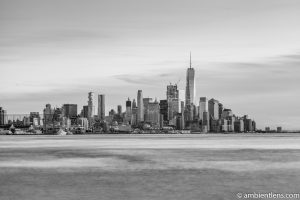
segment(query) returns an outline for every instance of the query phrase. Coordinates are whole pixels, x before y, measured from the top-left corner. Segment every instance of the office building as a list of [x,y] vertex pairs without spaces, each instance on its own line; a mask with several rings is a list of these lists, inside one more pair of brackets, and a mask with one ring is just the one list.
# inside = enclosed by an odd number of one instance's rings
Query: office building
[[1,106],[0,108],[0,125],[4,125],[8,123],[7,113],[6,110],[4,110]]
[[94,117],[95,113],[94,98],[94,94],[93,92],[89,92],[88,95],[88,120],[90,120]]
[[186,81],[186,94],[185,103],[186,105],[195,104],[196,91],[195,84],[195,71],[193,67],[192,69],[191,57],[191,53],[190,56],[190,66],[187,70]]
[[234,132],[244,132],[244,123],[243,119],[236,119],[236,121],[234,123]]
[[40,125],[40,116],[39,112],[30,112],[29,119],[30,124],[34,125],[32,126],[36,126]]
[[68,118],[76,118],[77,116],[77,104],[64,104],[63,107],[63,115]]
[[144,107],[145,105],[145,122],[147,122],[157,127],[159,127],[160,123],[160,107],[158,101],[155,99],[154,103],[151,98],[146,98],[144,102],[145,102]]
[[132,106],[132,113],[131,124],[135,126],[137,125],[137,120],[138,110],[137,105],[135,99],[133,99]]
[[125,121],[126,123],[131,124],[132,112],[132,103],[129,98],[128,96],[128,100],[126,102],[126,106]]
[[168,118],[168,101],[166,100],[160,100],[160,113],[163,117],[164,122],[165,121],[166,121],[170,120]]
[[277,127],[277,132],[280,133],[282,132],[282,127]]
[[100,94],[99,96],[98,94],[98,116],[99,120],[103,121],[105,118],[105,96],[104,94]]
[[81,115],[83,118],[88,118],[88,106],[87,105],[83,106],[83,107]]
[[117,108],[118,115],[122,115],[122,106],[120,105],[118,105]]
[[210,99],[208,102],[208,112],[210,116],[210,119],[213,119],[218,120],[219,118],[219,103],[218,101],[214,99]]
[[137,116],[137,120],[138,124],[139,122],[143,122],[144,120],[144,110],[143,99],[143,95],[142,90],[138,90],[137,99],[137,105],[138,109]]
[[220,103],[218,104],[219,108],[218,115],[219,113],[218,119],[221,119],[221,117],[223,110],[223,104]]

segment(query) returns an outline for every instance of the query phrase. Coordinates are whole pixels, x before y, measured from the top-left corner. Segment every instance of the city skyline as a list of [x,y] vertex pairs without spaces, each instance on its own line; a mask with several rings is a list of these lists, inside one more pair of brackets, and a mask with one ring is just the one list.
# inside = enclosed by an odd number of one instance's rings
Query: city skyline
[[75,1],[71,4],[67,1],[8,1],[0,0],[0,25],[4,28],[0,35],[0,98],[1,106],[10,113],[28,113],[32,111],[41,111],[47,103],[59,107],[63,104],[78,104],[79,109],[86,104],[88,91],[106,95],[106,112],[120,104],[125,108],[126,98],[136,98],[137,89],[143,90],[143,96],[161,99],[165,99],[166,86],[171,82],[176,83],[180,78],[179,89],[185,89],[185,71],[189,64],[188,52],[192,51],[196,80],[196,103],[202,97],[218,99],[237,114],[242,115],[246,113],[257,121],[258,127],[262,128],[266,126],[276,127],[281,126],[288,129],[300,129],[299,124],[300,119],[298,99],[300,94],[299,84],[300,46],[300,29],[298,25],[300,1],[238,1],[228,0],[223,2],[191,1],[186,2],[174,1],[159,2],[129,1],[138,8],[133,9],[124,2],[112,3],[108,1],[90,1],[83,3]]

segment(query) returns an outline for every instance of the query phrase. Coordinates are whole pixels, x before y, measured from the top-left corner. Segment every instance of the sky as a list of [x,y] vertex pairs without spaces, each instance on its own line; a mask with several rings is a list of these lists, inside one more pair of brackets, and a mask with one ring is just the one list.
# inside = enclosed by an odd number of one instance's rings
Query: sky
[[231,108],[236,115],[247,115],[256,120],[258,128],[282,126],[286,130],[300,129],[300,22],[300,1],[295,0],[175,0],[27,0],[0,0],[0,104],[9,114],[26,113],[37,111],[41,112],[48,102],[53,106],[60,106],[65,103],[78,103],[79,111],[87,102],[88,91],[106,95],[106,112],[120,104],[124,107],[127,98],[136,98],[138,88],[142,90],[144,97],[166,99],[166,88],[169,83],[178,83],[179,89],[185,89],[186,70],[189,65],[189,53],[192,52],[192,64],[196,72],[196,98],[204,96],[217,99],[227,108]]

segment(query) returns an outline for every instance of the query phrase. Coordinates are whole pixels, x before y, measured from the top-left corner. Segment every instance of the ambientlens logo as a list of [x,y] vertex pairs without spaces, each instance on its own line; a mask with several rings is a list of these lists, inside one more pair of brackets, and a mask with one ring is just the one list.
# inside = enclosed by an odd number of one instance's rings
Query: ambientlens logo
[[285,193],[287,194],[279,193],[275,193],[271,192],[267,193],[258,193],[254,192],[252,193],[237,193],[236,195],[238,199],[300,199],[300,193],[289,193],[291,194]]

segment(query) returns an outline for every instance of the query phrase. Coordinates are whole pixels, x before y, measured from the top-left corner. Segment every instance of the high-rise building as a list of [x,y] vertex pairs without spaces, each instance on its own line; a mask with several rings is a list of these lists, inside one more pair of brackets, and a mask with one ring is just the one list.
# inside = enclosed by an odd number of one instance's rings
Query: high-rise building
[[152,103],[152,98],[143,98],[143,102],[144,110],[143,108],[144,112],[144,121],[145,121],[149,120],[147,119],[148,115],[148,110],[149,106],[148,105],[151,101]]
[[202,120],[203,120],[203,114],[204,112],[208,112],[208,105],[207,98],[205,97],[200,97],[199,106],[199,119]]
[[195,86],[195,71],[193,67],[192,69],[191,58],[191,53],[190,56],[190,66],[187,70],[186,83],[186,98],[185,103],[186,105],[195,104],[196,89]]
[[138,90],[137,99],[137,108],[138,106],[137,121],[138,123],[141,122],[145,121],[144,120],[144,110],[143,99],[143,95],[142,90]]
[[41,125],[40,124],[40,117],[39,112],[30,112],[29,119],[30,124],[34,125],[35,126]]
[[133,99],[132,106],[134,108],[138,107],[137,106],[136,101],[137,100]]
[[63,115],[68,118],[76,118],[77,116],[77,104],[64,104],[63,107]]
[[237,132],[244,132],[244,121],[241,119],[236,119],[236,121],[234,123],[234,131]]
[[95,113],[94,100],[94,94],[93,92],[89,92],[88,95],[88,118],[89,120],[93,118],[91,117],[94,117]]
[[160,109],[158,101],[156,99],[153,103],[152,99],[148,98],[147,99],[149,100],[146,100],[144,106],[145,104],[145,122],[147,122],[152,124],[158,127],[160,123]]
[[86,104],[84,107],[83,105],[82,114],[83,119],[84,118],[88,118],[88,107]]
[[254,132],[256,131],[256,123],[253,119],[252,123],[252,127]]
[[4,110],[1,106],[0,109],[0,125],[4,125],[8,123],[7,117],[7,113],[6,110]]
[[167,94],[167,99],[175,99],[179,98],[179,92],[177,88],[177,87],[176,83],[175,85],[173,85],[170,83],[171,84],[167,86],[167,91],[166,96]]
[[125,122],[129,123],[130,124],[131,124],[132,112],[132,103],[129,98],[128,96],[128,100],[126,102],[126,109],[125,118]]
[[233,116],[233,113],[231,109],[224,109],[221,116],[222,119],[227,119],[232,116]]
[[99,96],[98,94],[98,117],[100,120],[104,120],[105,118],[105,96],[104,94],[100,94]]
[[167,93],[168,109],[168,119],[170,123],[171,121],[171,125],[175,125],[176,124],[176,120],[174,119],[176,116],[178,112],[179,114],[180,109],[179,92],[177,88],[177,84],[173,85],[171,84],[167,86]]
[[164,122],[165,121],[168,121],[168,101],[166,100],[160,100],[160,113],[163,117]]
[[122,106],[120,105],[118,105],[117,108],[118,115],[121,115],[122,113]]
[[214,99],[210,99],[208,102],[208,112],[210,116],[210,118],[218,120],[216,119],[219,119],[219,103],[218,101]]
[[223,110],[223,104],[219,103],[218,106],[219,104],[219,117],[217,118],[221,119],[221,117]]
[[137,105],[135,99],[133,99],[132,106],[132,113],[131,124],[135,126],[136,124],[137,126],[137,120],[138,110]]
[[203,112],[202,127],[202,131],[204,132],[208,132],[210,130],[209,123],[209,115],[207,111],[205,111]]

